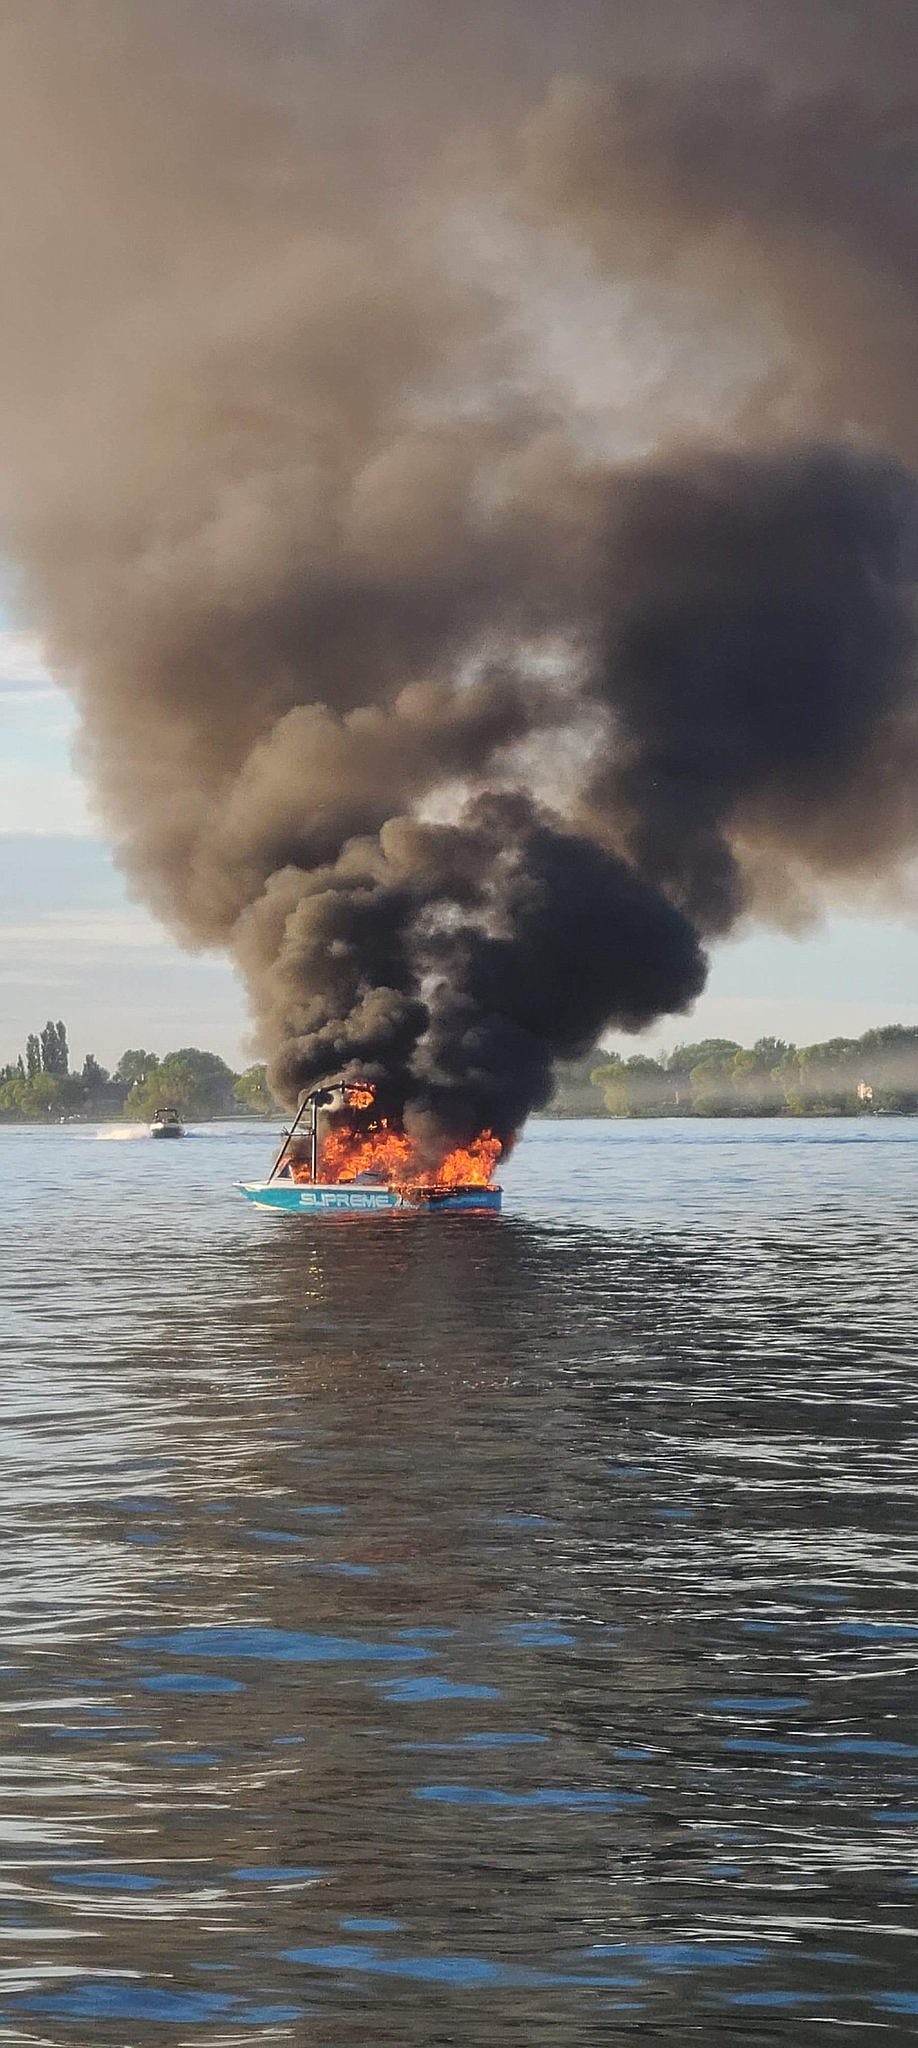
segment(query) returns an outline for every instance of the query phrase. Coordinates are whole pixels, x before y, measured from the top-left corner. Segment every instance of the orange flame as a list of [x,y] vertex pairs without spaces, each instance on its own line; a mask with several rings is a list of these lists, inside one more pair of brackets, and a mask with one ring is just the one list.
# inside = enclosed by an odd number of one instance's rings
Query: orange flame
[[374,1086],[367,1082],[357,1082],[346,1086],[343,1092],[345,1101],[349,1107],[360,1110],[364,1110],[372,1106],[375,1099],[376,1090]]
[[435,1185],[452,1187],[467,1186],[483,1187],[490,1185],[502,1151],[501,1142],[487,1129],[474,1139],[467,1149],[458,1148],[449,1153],[441,1164],[435,1177]]
[[319,1177],[329,1183],[349,1183],[368,1173],[383,1182],[402,1187],[447,1188],[489,1186],[503,1147],[490,1131],[483,1132],[466,1148],[455,1148],[434,1168],[424,1162],[410,1138],[383,1120],[363,1132],[341,1123],[334,1124],[323,1139]]
[[405,1179],[410,1171],[412,1148],[409,1141],[404,1135],[390,1129],[387,1120],[383,1119],[376,1125],[362,1133],[345,1124],[337,1124],[327,1133],[322,1144],[320,1173],[323,1180],[334,1183],[354,1181],[363,1173],[371,1173],[384,1181],[399,1182]]

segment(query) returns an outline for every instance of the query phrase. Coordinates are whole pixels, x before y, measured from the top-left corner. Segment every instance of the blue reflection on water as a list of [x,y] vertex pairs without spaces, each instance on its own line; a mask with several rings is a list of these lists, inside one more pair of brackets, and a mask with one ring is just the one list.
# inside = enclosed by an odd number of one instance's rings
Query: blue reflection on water
[[153,1693],[168,1693],[209,1695],[239,1693],[245,1689],[242,1681],[210,1674],[190,1673],[172,1673],[146,1677],[140,1680],[141,1690]]
[[393,1682],[380,1682],[377,1687],[386,1699],[394,1703],[424,1703],[432,1701],[496,1699],[500,1697],[500,1689],[494,1686],[450,1681],[431,1675],[404,1679]]
[[744,1943],[718,1946],[712,1943],[662,1942],[643,1944],[614,1942],[594,1944],[587,1952],[589,1956],[619,1956],[633,1959],[654,1970],[684,1970],[743,1968],[764,1962],[771,1952],[764,1945]]
[[536,1969],[499,1964],[477,1955],[407,1956],[386,1953],[369,1944],[332,1944],[286,1950],[284,1959],[325,1970],[362,1972],[444,1985],[459,1989],[547,1988],[578,1985],[599,1988],[635,1988],[641,1981],[629,1975],[585,1974],[540,1971]]
[[577,1640],[574,1635],[551,1622],[520,1622],[509,1625],[503,1633],[508,1642],[524,1647],[547,1648],[574,1648]]
[[726,2002],[735,2007],[748,2008],[803,2010],[816,2006],[820,2006],[828,2002],[828,1994],[789,1990],[735,1992],[728,1995]]
[[802,1758],[823,1755],[877,1756],[918,1758],[918,1745],[909,1745],[893,1741],[863,1738],[808,1739],[798,1741],[784,1741],[776,1738],[730,1737],[722,1740],[722,1748],[734,1751],[747,1751],[765,1754],[793,1755]]
[[259,2004],[217,1993],[163,1990],[148,1986],[89,1980],[70,1990],[14,1997],[8,2001],[8,2010],[98,2021],[116,2020],[165,2022],[173,2024],[205,2024],[221,2017],[253,2024],[277,2024],[298,2018],[303,2008],[299,2005]]
[[444,1803],[501,1808],[532,1808],[608,1812],[646,1804],[646,1796],[635,1793],[586,1789],[546,1787],[525,1791],[506,1792],[495,1788],[459,1784],[422,1785],[415,1789],[415,1798]]
[[126,1647],[181,1655],[274,1662],[313,1663],[384,1661],[405,1662],[418,1658],[423,1653],[401,1644],[366,1641],[338,1636],[263,1627],[215,1627],[189,1628],[162,1635],[142,1636],[128,1639]]
[[808,1703],[805,1696],[798,1695],[789,1697],[725,1696],[712,1698],[704,1702],[706,1709],[718,1712],[767,1713],[783,1713],[805,1708]]

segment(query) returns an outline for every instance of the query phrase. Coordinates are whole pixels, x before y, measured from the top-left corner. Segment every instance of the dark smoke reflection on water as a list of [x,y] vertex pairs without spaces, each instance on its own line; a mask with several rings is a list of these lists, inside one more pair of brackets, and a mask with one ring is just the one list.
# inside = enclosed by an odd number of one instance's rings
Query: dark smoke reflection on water
[[630,1030],[691,1005],[705,978],[704,945],[749,912],[799,920],[826,894],[898,884],[916,845],[915,462],[915,9],[867,0],[656,0],[653,7],[501,0],[434,9],[415,0],[197,0],[31,0],[0,26],[0,258],[13,312],[0,335],[0,529],[25,609],[82,709],[82,757],[130,881],[186,941],[229,948],[247,980],[258,1038],[286,1100],[330,1070],[365,1068],[431,1143],[465,1142],[486,1123],[506,1139],[549,1090],[552,1060],[588,1051],[604,1024]]

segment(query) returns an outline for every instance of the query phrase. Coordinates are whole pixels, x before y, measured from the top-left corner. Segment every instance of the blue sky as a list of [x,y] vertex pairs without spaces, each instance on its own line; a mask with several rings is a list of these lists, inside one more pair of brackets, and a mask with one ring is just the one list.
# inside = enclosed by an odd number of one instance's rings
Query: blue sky
[[[130,1044],[161,1051],[186,1043],[212,1047],[239,1067],[252,1058],[244,999],[229,964],[218,955],[186,955],[141,906],[129,900],[70,756],[75,720],[69,701],[47,676],[32,636],[0,627],[0,1063],[16,1055],[26,1035],[50,1015],[65,1018],[77,1056],[91,1050],[108,1065]],[[896,1021],[918,1024],[918,922],[836,915],[800,939],[763,931],[734,940],[716,951],[709,986],[690,1018],[666,1019],[647,1036],[648,1050],[689,1038],[720,1034],[748,1043],[766,1032],[802,1043],[837,1034],[856,1035],[873,1025]],[[635,1040],[618,1040],[624,1050],[635,1050]]]

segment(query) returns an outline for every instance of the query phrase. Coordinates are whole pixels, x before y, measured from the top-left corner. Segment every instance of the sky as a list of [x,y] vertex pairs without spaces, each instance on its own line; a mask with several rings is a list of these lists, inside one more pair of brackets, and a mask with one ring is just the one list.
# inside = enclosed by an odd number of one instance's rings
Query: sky
[[[143,906],[129,897],[72,756],[77,719],[69,699],[46,672],[35,636],[0,625],[0,1064],[18,1055],[26,1035],[51,1016],[64,1019],[78,1061],[89,1051],[109,1067],[129,1045],[162,1053],[184,1044],[211,1048],[239,1069],[256,1057],[242,992],[232,968],[220,954],[191,954],[180,949]],[[834,914],[799,938],[762,930],[737,937],[715,950],[708,987],[689,1016],[663,1020],[640,1040],[609,1037],[622,1051],[655,1050],[684,1040],[721,1035],[748,1044],[766,1033],[801,1044],[836,1035],[855,1036],[874,1026],[892,1022],[918,1024],[918,917]]]

